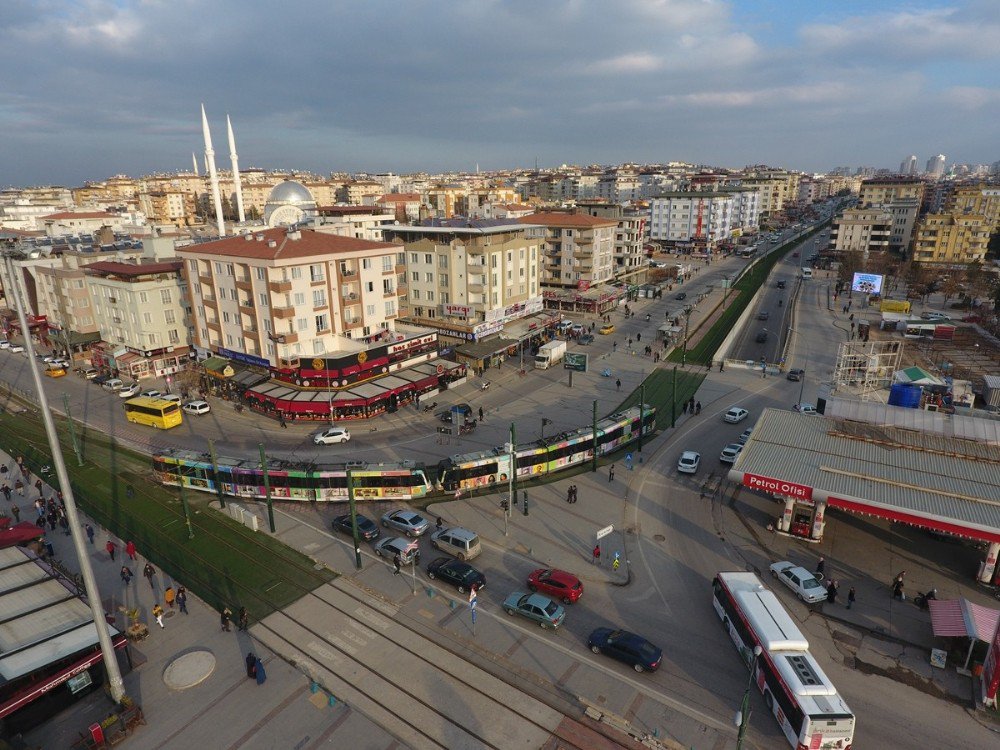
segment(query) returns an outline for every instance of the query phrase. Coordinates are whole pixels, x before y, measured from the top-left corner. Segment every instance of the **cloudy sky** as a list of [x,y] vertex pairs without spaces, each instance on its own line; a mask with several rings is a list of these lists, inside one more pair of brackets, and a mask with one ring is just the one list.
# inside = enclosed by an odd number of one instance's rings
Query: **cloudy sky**
[[199,105],[207,105],[220,167],[228,163],[224,115],[233,119],[241,165],[327,171],[439,171],[578,164],[681,160],[727,166],[762,163],[811,171],[861,164],[895,168],[907,154],[917,154],[920,165],[937,152],[954,162],[986,163],[1000,159],[1000,23],[996,0],[525,0],[366,0],[292,0],[280,3],[251,0],[3,0],[0,21],[0,185],[76,184],[109,176],[190,169],[192,151],[203,152]]

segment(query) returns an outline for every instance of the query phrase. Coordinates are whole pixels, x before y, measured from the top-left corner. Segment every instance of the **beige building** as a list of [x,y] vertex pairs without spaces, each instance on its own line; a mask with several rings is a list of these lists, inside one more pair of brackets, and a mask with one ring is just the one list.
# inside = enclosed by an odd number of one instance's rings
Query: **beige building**
[[139,208],[146,216],[148,221],[155,224],[169,224],[180,227],[194,223],[196,212],[196,201],[193,193],[176,190],[166,190],[155,192],[144,192],[139,195]]
[[375,198],[369,198],[375,206],[380,208],[382,212],[391,214],[395,220],[401,223],[414,223],[419,221],[422,202],[419,193],[388,193]]
[[648,267],[644,249],[645,213],[631,207],[626,207],[616,203],[605,203],[598,201],[582,201],[578,206],[578,210],[594,217],[614,220],[617,224],[615,231],[614,246],[614,277],[619,278],[628,278],[633,282],[644,280]]
[[792,203],[797,199],[800,175],[792,172],[763,170],[755,172],[751,175],[739,179],[739,186],[759,189],[759,213],[762,218],[768,218],[783,211],[787,203]]
[[950,214],[926,214],[918,225],[914,237],[912,258],[914,262],[933,264],[956,265],[964,265],[984,261],[989,241],[991,228],[986,218],[975,214]]
[[895,178],[864,179],[860,185],[859,208],[884,205],[903,199],[916,199],[918,204],[923,200],[925,183],[917,179]]
[[583,290],[613,280],[615,272],[615,235],[618,225],[616,220],[595,217],[580,213],[556,212],[539,212],[517,220],[527,225],[540,225],[545,228],[541,283],[545,286],[566,287]]
[[298,359],[360,348],[350,339],[371,339],[393,326],[400,313],[400,300],[405,282],[401,245],[344,237],[305,229],[296,231],[280,227],[177,249],[188,281],[195,343],[204,350],[227,355],[224,350],[240,352],[272,366],[294,367]]
[[427,190],[425,196],[425,203],[434,217],[442,219],[449,219],[459,213],[457,207],[460,200],[464,198],[466,190],[464,187],[455,185],[440,185]]
[[830,248],[838,253],[847,253],[858,252],[866,256],[870,253],[888,251],[892,226],[892,215],[884,208],[871,208],[867,209],[847,209],[833,220],[830,236]]
[[377,197],[383,194],[384,190],[382,186],[379,182],[371,181],[353,180],[343,184],[337,192],[336,197],[338,202],[345,203],[349,205],[362,205],[367,197]]
[[945,212],[965,214],[973,214],[983,216],[991,228],[991,232],[1000,232],[1000,186],[982,184],[955,186],[945,202]]
[[486,187],[467,190],[464,194],[457,197],[455,203],[455,213],[470,218],[485,218],[486,206],[498,203],[514,203],[518,198],[518,194],[513,188],[501,187]]

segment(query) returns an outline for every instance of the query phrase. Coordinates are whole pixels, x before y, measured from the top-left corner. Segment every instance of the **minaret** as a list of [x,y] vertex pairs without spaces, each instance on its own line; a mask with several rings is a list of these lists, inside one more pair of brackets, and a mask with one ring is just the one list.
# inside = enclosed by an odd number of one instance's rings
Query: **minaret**
[[240,223],[245,222],[245,217],[240,175],[238,168],[238,156],[236,151],[234,135],[229,115],[227,113],[227,124],[230,153],[232,165],[232,175],[234,181],[238,215],[238,219]]
[[221,198],[218,176],[215,163],[211,137],[204,106],[202,103],[202,116],[203,132],[205,144],[205,156],[208,169],[217,221],[219,236],[224,237],[226,233],[223,217]]
[[195,176],[199,176],[199,172],[198,167],[196,156],[194,152],[192,152],[193,168],[193,172]]

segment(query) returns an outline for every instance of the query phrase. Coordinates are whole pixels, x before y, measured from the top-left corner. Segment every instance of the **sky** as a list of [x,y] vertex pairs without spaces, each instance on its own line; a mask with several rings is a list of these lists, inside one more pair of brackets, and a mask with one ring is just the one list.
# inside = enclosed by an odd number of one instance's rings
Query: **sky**
[[1000,159],[1000,18],[996,0],[731,0],[368,0],[364,2],[336,0],[3,0],[0,41],[0,185],[76,185],[121,173],[133,176],[191,169],[191,152],[204,153],[199,105],[206,104],[219,168],[229,168],[225,115],[233,120],[241,167],[357,172],[474,171],[522,167],[679,161],[734,167],[760,163],[810,172],[860,165],[894,168],[911,153],[922,169],[929,156],[943,152],[951,163],[989,163]]

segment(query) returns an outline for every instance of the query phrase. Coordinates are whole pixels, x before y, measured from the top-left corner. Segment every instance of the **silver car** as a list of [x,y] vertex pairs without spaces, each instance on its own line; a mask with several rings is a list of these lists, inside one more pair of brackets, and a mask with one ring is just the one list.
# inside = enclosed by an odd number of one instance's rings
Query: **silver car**
[[409,510],[399,509],[384,514],[381,518],[381,522],[382,526],[395,529],[413,538],[418,537],[425,533],[429,527],[429,522],[419,514]]
[[417,542],[408,540],[398,537],[385,537],[375,543],[373,548],[376,555],[392,559],[397,553],[400,557],[400,561],[402,565],[409,565],[412,563],[419,563],[420,555],[419,547]]

